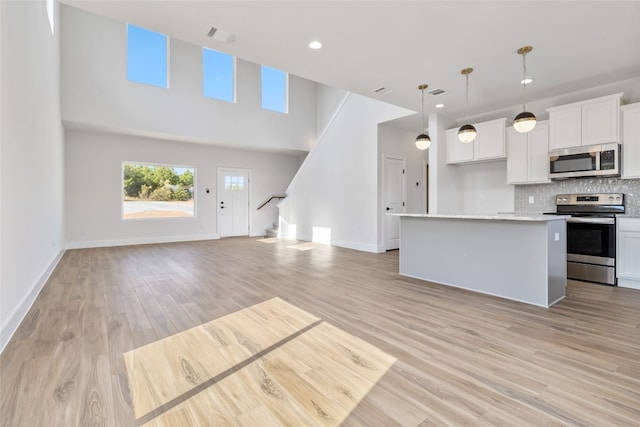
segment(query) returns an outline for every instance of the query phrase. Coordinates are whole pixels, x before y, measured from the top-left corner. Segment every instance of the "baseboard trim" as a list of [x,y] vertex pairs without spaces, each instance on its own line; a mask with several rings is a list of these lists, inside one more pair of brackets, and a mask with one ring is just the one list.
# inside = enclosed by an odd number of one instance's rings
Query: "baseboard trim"
[[357,242],[346,241],[332,240],[330,245],[334,246],[350,249],[367,252],[376,253],[384,252],[384,250],[380,250],[381,246],[376,244],[369,244]]
[[627,288],[636,289],[640,290],[640,280],[623,278],[618,277],[617,282],[618,287],[622,287]]
[[5,323],[0,330],[0,355],[3,351],[15,333],[39,294],[65,253],[65,250],[61,250],[50,263],[18,305],[13,311]]
[[205,235],[168,236],[164,237],[149,237],[125,239],[102,240],[96,241],[84,241],[68,242],[66,246],[67,249],[73,249],[96,248],[103,247],[124,246],[146,244],[171,243],[180,242],[211,240],[216,240],[221,238],[218,234],[209,234]]

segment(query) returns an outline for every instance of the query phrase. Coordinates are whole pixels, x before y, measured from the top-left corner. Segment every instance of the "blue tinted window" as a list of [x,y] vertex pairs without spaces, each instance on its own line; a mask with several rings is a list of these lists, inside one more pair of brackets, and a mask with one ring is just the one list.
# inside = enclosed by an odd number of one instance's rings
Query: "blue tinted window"
[[167,36],[128,24],[127,28],[128,32],[128,69],[127,73],[128,80],[166,88],[168,87],[167,80]]
[[234,60],[233,56],[205,48],[203,48],[203,94],[206,96],[230,102],[234,102]]
[[282,71],[262,65],[262,108],[265,109],[286,113],[287,111],[287,74]]

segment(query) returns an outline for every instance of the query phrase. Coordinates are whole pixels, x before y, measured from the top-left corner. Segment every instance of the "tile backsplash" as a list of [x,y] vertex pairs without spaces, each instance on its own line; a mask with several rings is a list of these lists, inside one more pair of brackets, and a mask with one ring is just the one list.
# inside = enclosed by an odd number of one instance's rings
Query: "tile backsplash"
[[[640,179],[598,178],[583,178],[554,181],[548,184],[532,185],[516,185],[515,190],[515,213],[520,214],[525,214],[551,212],[555,212],[555,196],[559,194],[582,193],[625,193],[626,214],[640,217]],[[528,203],[531,195],[534,199],[534,204]]]

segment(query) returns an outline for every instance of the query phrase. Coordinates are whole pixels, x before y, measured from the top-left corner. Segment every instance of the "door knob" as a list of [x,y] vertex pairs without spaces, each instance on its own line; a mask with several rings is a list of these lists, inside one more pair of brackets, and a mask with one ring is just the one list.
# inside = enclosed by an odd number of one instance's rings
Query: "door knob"
[[392,209],[390,207],[386,207],[387,212],[388,211]]

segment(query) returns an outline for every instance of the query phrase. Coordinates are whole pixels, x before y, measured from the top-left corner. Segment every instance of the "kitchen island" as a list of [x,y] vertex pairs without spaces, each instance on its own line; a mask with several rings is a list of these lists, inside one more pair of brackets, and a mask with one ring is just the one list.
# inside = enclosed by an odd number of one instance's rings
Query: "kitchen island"
[[470,290],[545,307],[549,307],[564,298],[566,283],[566,217],[553,215],[460,215],[408,214],[390,214],[400,217],[400,274],[436,283]]

